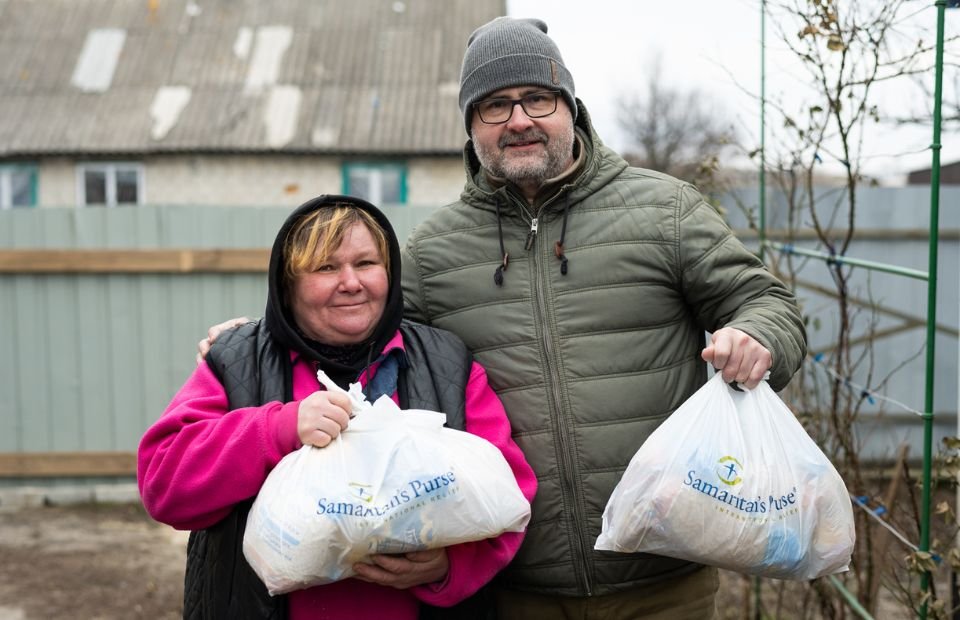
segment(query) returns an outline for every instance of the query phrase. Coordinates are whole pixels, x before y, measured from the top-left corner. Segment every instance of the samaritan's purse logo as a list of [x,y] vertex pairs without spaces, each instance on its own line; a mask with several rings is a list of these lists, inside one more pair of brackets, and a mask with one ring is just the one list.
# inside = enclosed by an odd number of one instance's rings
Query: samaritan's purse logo
[[[721,484],[717,484],[710,474],[701,478],[696,468],[690,469],[683,481],[683,485],[746,515],[774,513],[771,516],[785,510],[796,508],[798,500],[797,486],[792,487],[787,493],[779,492],[775,495],[757,487],[766,483],[763,475],[753,475],[746,487],[755,487],[749,489],[742,487],[738,489],[731,488],[743,483],[743,466],[736,457],[728,455],[718,459],[714,467],[713,473]],[[740,494],[745,492],[750,494],[746,498]],[[771,482],[780,482],[779,478]]]
[[373,501],[374,497],[368,490],[372,487],[372,485],[354,482],[350,482],[348,485],[356,495],[358,499],[369,503]]
[[316,511],[318,515],[328,514],[370,518],[374,517],[381,518],[391,514],[401,507],[411,503],[439,500],[456,492],[459,483],[453,470],[428,478],[415,478],[407,481],[385,499],[388,494],[381,489],[376,495],[371,492],[372,485],[364,483],[348,482],[350,498],[346,502],[336,498],[321,497],[317,502]]
[[729,486],[736,486],[742,482],[741,473],[743,466],[734,456],[725,456],[719,459],[716,473],[721,482]]

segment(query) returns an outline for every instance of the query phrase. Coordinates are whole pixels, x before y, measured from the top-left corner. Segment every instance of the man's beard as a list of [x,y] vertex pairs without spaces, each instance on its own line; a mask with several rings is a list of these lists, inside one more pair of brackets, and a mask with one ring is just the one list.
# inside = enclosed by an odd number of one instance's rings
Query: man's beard
[[[540,129],[532,128],[522,133],[507,133],[501,136],[496,147],[489,149],[475,141],[474,149],[480,163],[489,173],[518,185],[533,183],[541,185],[548,180],[558,176],[564,172],[572,156],[574,139],[574,133],[572,124],[551,139]],[[544,145],[545,150],[543,154],[528,154],[508,156],[505,150],[509,144],[538,141]]]

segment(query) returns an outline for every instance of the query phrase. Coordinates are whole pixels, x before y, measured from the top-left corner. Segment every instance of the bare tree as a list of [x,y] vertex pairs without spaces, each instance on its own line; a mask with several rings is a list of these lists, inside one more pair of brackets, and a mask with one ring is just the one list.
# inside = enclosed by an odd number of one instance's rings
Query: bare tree
[[[776,121],[767,158],[786,210],[787,229],[782,231],[787,247],[811,238],[816,249],[832,258],[817,266],[786,252],[772,257],[773,267],[795,286],[811,288],[799,274],[818,267],[827,271],[832,285],[819,291],[831,308],[819,314],[829,318],[827,327],[811,323],[810,330],[825,329],[832,343],[820,350],[820,366],[828,376],[806,368],[792,387],[791,401],[796,405],[798,417],[831,458],[853,494],[859,497],[893,497],[893,486],[868,475],[861,458],[862,442],[856,428],[869,393],[883,388],[891,375],[879,376],[873,349],[881,343],[877,317],[881,309],[871,298],[868,279],[865,293],[858,293],[852,266],[832,257],[845,257],[856,237],[857,188],[867,180],[862,172],[865,136],[877,129],[883,113],[874,102],[876,86],[884,82],[908,83],[919,71],[929,45],[905,35],[901,27],[916,8],[906,0],[871,1],[863,0],[785,0],[768,4],[776,32],[806,73],[812,94],[809,99],[770,103]],[[931,553],[886,555],[880,554],[879,533],[866,511],[856,510],[857,544],[850,572],[838,577],[868,610],[877,612],[881,589],[900,602],[906,615],[928,602],[933,615],[943,614],[943,601],[934,590],[920,597],[917,575],[932,570]],[[849,612],[831,587],[820,580],[807,584],[769,583],[779,603],[787,594],[800,604],[800,617],[843,618]],[[902,467],[894,477],[904,476],[896,518],[904,530],[914,532],[919,526],[919,510],[908,468]],[[828,190],[816,184],[817,173],[825,161],[841,163],[842,186]],[[848,384],[853,379],[866,389],[853,391]]]
[[718,168],[721,153],[733,144],[735,137],[734,127],[717,113],[717,102],[695,90],[683,90],[669,86],[663,79],[661,58],[657,56],[650,65],[643,93],[633,92],[622,94],[617,107],[617,123],[630,140],[624,156],[631,164],[655,170],[700,184],[702,189],[709,191],[709,179]]

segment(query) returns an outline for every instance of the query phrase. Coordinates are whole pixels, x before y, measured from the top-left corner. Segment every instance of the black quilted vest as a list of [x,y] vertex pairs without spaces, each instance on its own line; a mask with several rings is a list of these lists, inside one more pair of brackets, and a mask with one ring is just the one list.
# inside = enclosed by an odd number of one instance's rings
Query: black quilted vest
[[[242,543],[248,513],[254,497],[240,503],[226,518],[209,528],[191,533],[188,544],[184,594],[184,617],[191,620],[250,619],[284,620],[287,616],[286,596],[271,597],[243,556]],[[447,332],[405,321],[401,328],[408,365],[400,370],[398,390],[401,408],[441,411],[447,414],[447,427],[465,430],[465,392],[473,358],[460,339]],[[259,405],[273,401],[288,402],[292,400],[292,371],[288,352],[276,344],[262,322],[253,322],[222,334],[210,350],[206,360],[225,387],[230,409]],[[433,615],[428,609],[423,616]]]

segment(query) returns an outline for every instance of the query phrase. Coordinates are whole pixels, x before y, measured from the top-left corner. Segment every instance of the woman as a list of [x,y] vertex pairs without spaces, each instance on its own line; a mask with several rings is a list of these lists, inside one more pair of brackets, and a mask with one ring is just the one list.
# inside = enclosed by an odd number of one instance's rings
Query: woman
[[512,559],[524,535],[510,532],[493,539],[396,556],[374,555],[372,564],[357,564],[357,577],[272,598],[242,556],[242,536],[250,505],[270,471],[285,455],[307,444],[324,448],[349,425],[349,402],[344,395],[325,391],[315,378],[318,367],[343,388],[359,380],[370,402],[388,393],[401,407],[439,410],[448,414],[448,425],[484,437],[501,450],[529,502],[537,487],[534,474],[511,438],[508,420],[484,373],[458,338],[446,332],[401,321],[399,243],[383,213],[362,200],[340,196],[320,196],[295,210],[280,229],[272,250],[268,278],[268,300],[264,318],[222,334],[159,419],[144,435],[138,453],[138,481],[144,505],[156,520],[193,532],[188,547],[184,618],[416,618],[421,603],[442,607],[453,605],[474,593]]

